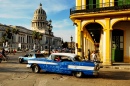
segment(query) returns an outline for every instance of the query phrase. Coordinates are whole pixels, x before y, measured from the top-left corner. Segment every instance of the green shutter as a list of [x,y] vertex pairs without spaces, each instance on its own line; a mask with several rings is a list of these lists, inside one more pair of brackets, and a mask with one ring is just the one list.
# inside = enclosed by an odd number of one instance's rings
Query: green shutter
[[99,0],[96,0],[96,8],[99,8],[100,5],[98,4],[100,3]]
[[123,1],[125,0],[118,0],[118,6],[123,5]]
[[89,8],[92,9],[93,9],[93,0],[89,0]]
[[125,0],[125,4],[128,5],[126,4],[130,4],[130,0]]

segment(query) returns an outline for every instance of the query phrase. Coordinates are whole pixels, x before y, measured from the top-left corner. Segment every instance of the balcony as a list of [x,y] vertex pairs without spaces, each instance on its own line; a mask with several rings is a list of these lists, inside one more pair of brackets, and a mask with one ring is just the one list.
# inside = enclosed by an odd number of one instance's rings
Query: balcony
[[107,3],[93,4],[85,5],[81,6],[77,6],[70,9],[70,15],[76,14],[78,13],[82,14],[80,13],[97,13],[110,12],[114,12],[118,11],[129,10],[130,8],[130,2],[120,1],[121,2],[117,1],[119,2],[111,2]]

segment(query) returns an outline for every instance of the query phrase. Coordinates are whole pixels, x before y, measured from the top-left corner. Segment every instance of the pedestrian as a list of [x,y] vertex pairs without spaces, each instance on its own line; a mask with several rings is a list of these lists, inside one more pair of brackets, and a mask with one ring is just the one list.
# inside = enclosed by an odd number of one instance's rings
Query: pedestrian
[[40,54],[40,50],[37,50],[37,53]]
[[97,61],[97,56],[94,50],[91,55],[91,60],[93,61]]
[[90,49],[88,49],[88,59],[90,62],[90,57],[91,53],[90,55]]
[[2,52],[2,53],[4,60],[6,60],[5,49],[3,47]]
[[1,63],[3,56],[1,52],[0,53],[0,63]]
[[16,52],[14,48],[13,52],[14,56]]

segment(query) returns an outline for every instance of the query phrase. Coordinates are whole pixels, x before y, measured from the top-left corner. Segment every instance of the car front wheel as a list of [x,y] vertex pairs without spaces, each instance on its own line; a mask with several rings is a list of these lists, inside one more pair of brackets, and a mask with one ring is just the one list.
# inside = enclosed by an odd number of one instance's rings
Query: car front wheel
[[39,66],[35,64],[35,65],[32,66],[32,72],[37,73],[41,72],[40,71],[40,67]]
[[19,63],[22,63],[23,61],[23,59],[21,58],[19,58]]
[[74,72],[73,75],[78,78],[82,77],[83,75],[83,73],[81,72]]

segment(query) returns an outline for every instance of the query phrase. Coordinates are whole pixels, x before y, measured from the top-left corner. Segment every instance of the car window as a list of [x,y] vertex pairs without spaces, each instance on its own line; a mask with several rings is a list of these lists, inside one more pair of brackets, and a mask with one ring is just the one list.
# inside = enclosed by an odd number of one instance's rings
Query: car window
[[24,57],[28,57],[28,54],[27,54],[25,55],[24,56]]
[[62,56],[62,62],[67,61],[72,61],[70,57],[66,56]]
[[74,61],[82,61],[80,56],[78,55],[77,55],[74,57]]
[[29,53],[28,57],[32,57],[34,55],[30,54]]
[[36,58],[41,58],[46,57],[42,54],[36,54]]
[[54,57],[54,61],[62,61],[60,62],[68,61],[72,61],[70,57],[66,56],[59,55],[55,55]]

